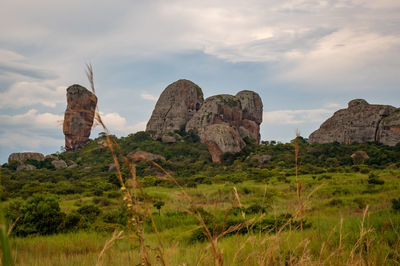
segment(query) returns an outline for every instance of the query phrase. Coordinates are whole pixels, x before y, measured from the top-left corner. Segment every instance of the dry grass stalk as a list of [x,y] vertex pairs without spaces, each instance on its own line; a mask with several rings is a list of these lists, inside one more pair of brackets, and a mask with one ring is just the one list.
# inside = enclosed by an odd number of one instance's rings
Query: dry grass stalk
[[107,240],[103,248],[98,257],[97,261],[96,266],[101,266],[102,264],[102,260],[101,262],[102,257],[107,250],[112,247],[113,243],[117,240],[124,238],[122,237],[123,231],[121,231],[117,233],[115,230],[111,238]]

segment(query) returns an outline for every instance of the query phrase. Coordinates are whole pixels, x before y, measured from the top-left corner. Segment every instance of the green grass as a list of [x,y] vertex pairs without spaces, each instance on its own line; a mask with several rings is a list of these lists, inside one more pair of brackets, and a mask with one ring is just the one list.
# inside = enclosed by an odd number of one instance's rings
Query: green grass
[[[299,228],[289,226],[279,234],[256,231],[249,234],[236,234],[218,239],[218,247],[222,252],[225,265],[247,265],[296,263],[323,264],[327,260],[328,264],[369,264],[373,265],[396,264],[400,258],[399,254],[400,212],[391,211],[391,199],[399,196],[400,170],[377,170],[376,172],[385,183],[381,185],[369,185],[367,181],[369,175],[357,173],[334,173],[311,175],[299,175],[299,181],[302,185],[302,200],[306,201],[304,217],[311,226],[302,232]],[[211,226],[223,221],[224,216],[229,209],[238,205],[232,190],[236,187],[244,208],[257,203],[266,207],[266,215],[274,219],[285,213],[295,214],[298,207],[295,180],[295,176],[289,176],[286,181],[271,180],[271,184],[263,184],[250,180],[237,184],[229,182],[208,185],[200,184],[195,188],[184,189],[192,200],[193,206],[200,207],[210,214],[213,220]],[[152,199],[161,200],[165,202],[160,215],[150,202],[147,203],[151,211],[165,249],[167,261],[170,265],[186,264],[194,266],[206,251],[202,264],[214,264],[209,250],[206,252],[209,242],[193,242],[191,238],[194,232],[200,228],[198,221],[184,211],[191,207],[184,199],[179,189],[155,186],[144,188],[145,193]],[[95,265],[99,254],[111,234],[91,231],[62,234],[48,236],[36,236],[24,238],[11,237],[11,246],[17,265]],[[103,265],[135,265],[140,262],[137,241],[124,239],[115,242],[114,246],[107,250],[102,260]],[[68,196],[61,196],[61,208],[68,210],[76,209],[75,201],[92,202],[92,197],[81,198]],[[157,236],[148,220],[145,226],[146,244],[157,248]],[[106,210],[117,208],[120,203],[120,199],[112,199],[112,204],[102,208]],[[307,201],[306,196],[319,186],[321,186]],[[154,249],[150,256],[155,264],[156,255]],[[258,217],[260,214],[246,214],[246,218]],[[369,208],[365,218],[362,213],[368,204]],[[365,231],[360,238],[361,227]]]

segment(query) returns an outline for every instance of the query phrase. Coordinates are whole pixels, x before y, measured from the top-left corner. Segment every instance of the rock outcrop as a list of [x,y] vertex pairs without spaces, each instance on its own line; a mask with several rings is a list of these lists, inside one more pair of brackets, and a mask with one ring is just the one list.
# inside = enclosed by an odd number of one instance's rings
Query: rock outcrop
[[57,169],[63,169],[68,167],[68,166],[64,160],[54,160],[51,162],[53,166]]
[[65,137],[65,149],[68,151],[74,151],[84,146],[88,142],[94,119],[97,102],[97,97],[92,92],[81,86],[76,84],[67,88],[67,108],[66,108],[63,126],[63,130]]
[[354,142],[361,143],[372,142],[374,141],[393,146],[400,142],[400,109],[387,105],[376,105],[367,103],[364,99],[360,99],[349,101],[348,108],[340,110],[334,113],[334,115],[323,123],[318,130],[314,131],[309,137],[309,143],[326,143],[337,142],[350,144]]
[[187,80],[180,80],[167,87],[161,95],[152,114],[151,118],[147,124],[146,131],[152,133],[157,138],[162,138],[163,142],[171,143],[167,134],[172,133],[176,130],[181,130],[184,126],[186,132],[192,131],[198,134],[202,142],[206,143],[212,156],[214,162],[221,162],[221,155],[226,152],[230,152],[235,153],[240,151],[246,146],[242,138],[249,137],[259,143],[260,139],[260,125],[262,121],[263,109],[263,105],[260,97],[257,93],[247,90],[239,92],[237,95],[218,95],[207,98],[203,103],[203,94],[200,88],[192,82]]
[[30,152],[23,152],[19,153],[13,153],[9,155],[8,159],[8,163],[10,163],[13,161],[17,161],[22,164],[28,159],[39,161],[43,161],[45,158],[45,157],[42,153]]
[[139,150],[139,151],[134,152],[130,152],[127,156],[129,158],[133,161],[135,162],[145,160],[150,160],[154,161],[158,160],[163,161],[167,160],[162,156],[158,154],[154,154],[149,152]]
[[222,155],[227,152],[234,153],[240,152],[246,145],[245,144],[237,130],[230,126],[226,124],[213,124],[208,126],[204,129],[203,136],[203,141],[207,146],[210,153],[212,157],[213,162],[220,163],[222,162]]
[[203,102],[203,93],[200,87],[191,81],[182,79],[171,84],[163,91],[158,100],[154,109],[151,117],[146,127],[146,131],[152,132],[155,137],[161,137],[168,133],[172,133],[176,130],[180,130],[193,116],[199,109]]
[[241,137],[250,137],[254,139],[259,143],[260,139],[259,127],[262,121],[262,113],[263,107],[261,99],[257,93],[250,91],[241,91],[236,96],[228,95],[218,95],[207,98],[199,110],[187,124],[186,131],[194,130],[200,137],[202,141],[204,138],[204,130],[209,125],[224,123],[236,129]]

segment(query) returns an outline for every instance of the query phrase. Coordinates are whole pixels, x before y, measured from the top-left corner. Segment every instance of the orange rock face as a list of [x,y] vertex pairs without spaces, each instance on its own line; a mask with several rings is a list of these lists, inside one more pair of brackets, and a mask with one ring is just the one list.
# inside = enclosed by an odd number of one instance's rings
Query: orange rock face
[[90,91],[79,85],[75,84],[67,88],[67,107],[65,113],[63,126],[63,130],[65,137],[65,149],[68,151],[74,151],[84,146],[88,142],[94,119],[97,102],[97,97]]

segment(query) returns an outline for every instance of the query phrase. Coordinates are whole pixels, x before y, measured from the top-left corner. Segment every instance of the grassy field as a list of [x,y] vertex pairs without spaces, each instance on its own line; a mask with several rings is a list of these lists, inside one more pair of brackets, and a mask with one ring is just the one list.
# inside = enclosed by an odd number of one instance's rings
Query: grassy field
[[[249,180],[239,183],[224,182],[213,184],[200,184],[192,188],[185,188],[186,196],[181,189],[156,186],[144,188],[145,197],[153,201],[141,201],[150,211],[158,232],[156,233],[149,217],[143,218],[144,238],[148,260],[152,264],[162,264],[160,253],[168,265],[202,265],[213,264],[236,265],[304,264],[353,265],[395,265],[400,263],[400,212],[392,209],[392,200],[400,196],[400,169],[373,170],[375,177],[385,183],[379,184],[368,182],[371,173],[329,173],[309,175],[291,176],[284,179],[273,178],[266,184]],[[107,248],[99,258],[105,244],[111,237],[113,233],[97,232],[92,230],[46,236],[11,237],[11,248],[17,265],[137,265],[143,262],[143,253],[136,234],[123,227],[115,227],[125,232]],[[61,209],[71,211],[86,202],[92,201],[94,197],[76,197],[66,196],[60,199]],[[113,199],[104,208],[108,210],[118,207],[123,199]],[[208,240],[203,232],[206,228],[195,218],[201,216],[212,237]],[[152,204],[155,200],[165,202],[159,212]],[[235,230],[226,231],[236,226]]]

